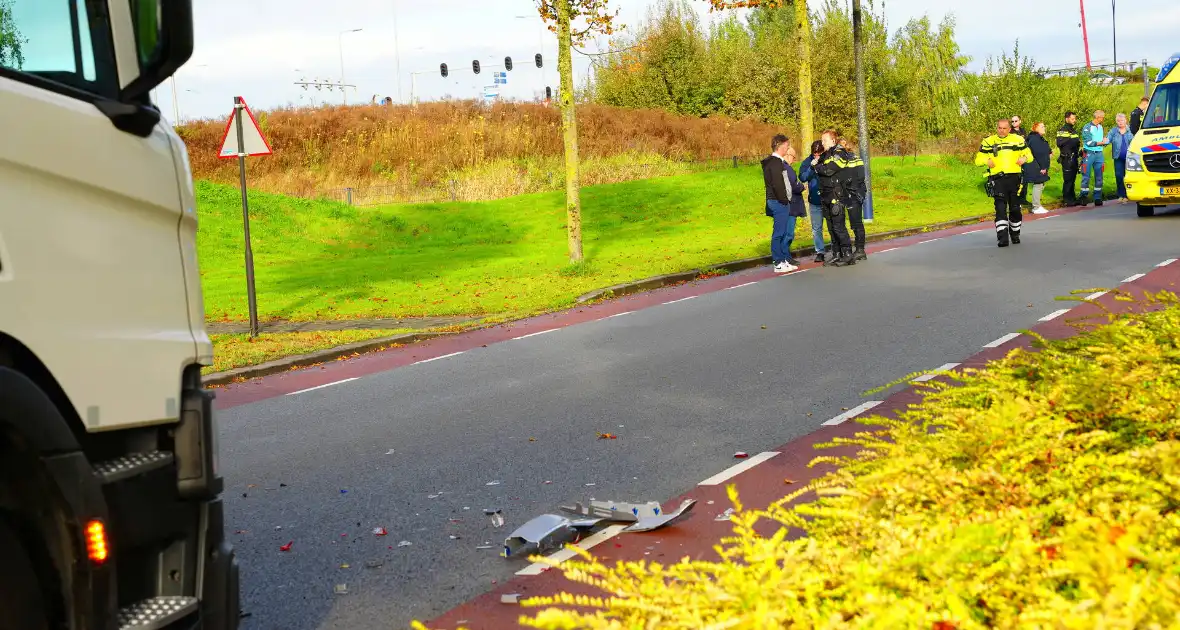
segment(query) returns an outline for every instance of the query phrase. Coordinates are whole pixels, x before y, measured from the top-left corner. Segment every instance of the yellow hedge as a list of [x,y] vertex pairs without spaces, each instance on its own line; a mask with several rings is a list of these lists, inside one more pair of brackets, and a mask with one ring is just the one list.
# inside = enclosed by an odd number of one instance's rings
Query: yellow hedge
[[[523,605],[545,608],[521,623],[542,629],[863,628],[929,628],[940,630],[983,628],[1180,628],[1180,301],[1170,293],[1149,297],[1156,313],[1115,317],[1070,341],[1044,343],[1039,353],[1016,352],[984,369],[957,377],[955,385],[933,383],[927,399],[896,421],[872,420],[887,427],[882,434],[863,433],[849,442],[863,447],[857,457],[833,459],[842,468],[762,511],[742,511],[736,495],[735,534],[717,547],[724,562],[624,563],[608,568],[586,557],[563,567],[568,578],[601,588],[603,599],[565,596],[527,600]],[[783,525],[774,537],[758,537],[752,527],[765,518]],[[818,500],[793,506],[787,504],[809,491],[818,492]],[[786,541],[788,526],[805,530],[808,536]],[[593,608],[590,613],[569,610],[571,603]]]

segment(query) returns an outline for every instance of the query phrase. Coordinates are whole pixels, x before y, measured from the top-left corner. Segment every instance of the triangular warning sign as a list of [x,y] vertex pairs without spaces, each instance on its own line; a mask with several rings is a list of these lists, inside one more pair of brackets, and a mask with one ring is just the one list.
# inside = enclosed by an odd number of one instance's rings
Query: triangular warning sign
[[[241,152],[248,156],[270,155],[273,151],[264,137],[256,120],[243,99],[238,97],[242,108],[235,107],[226,126],[218,158],[237,158]],[[246,116],[242,121],[242,131],[244,151],[239,148],[237,130],[237,119],[239,111],[245,111]]]

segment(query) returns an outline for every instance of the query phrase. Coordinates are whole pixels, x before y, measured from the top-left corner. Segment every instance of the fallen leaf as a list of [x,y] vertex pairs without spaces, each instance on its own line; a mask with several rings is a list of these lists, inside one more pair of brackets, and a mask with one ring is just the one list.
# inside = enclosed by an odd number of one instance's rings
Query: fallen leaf
[[599,440],[605,440],[603,439],[612,440],[616,440],[618,436],[613,434],[607,433],[603,433],[599,432],[597,435]]
[[280,547],[280,551],[284,552],[288,552],[290,551],[294,541],[290,541],[290,542]]
[[342,569],[349,569],[350,567],[351,566],[347,563],[344,563],[340,565],[341,570]]

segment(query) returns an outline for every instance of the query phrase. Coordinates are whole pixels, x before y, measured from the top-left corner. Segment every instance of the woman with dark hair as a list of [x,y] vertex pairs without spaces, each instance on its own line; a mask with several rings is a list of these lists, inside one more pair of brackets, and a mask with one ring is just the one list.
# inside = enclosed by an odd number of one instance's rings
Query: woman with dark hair
[[1022,165],[1023,186],[1032,188],[1032,198],[1033,214],[1045,214],[1049,211],[1042,207],[1042,195],[1045,184],[1050,178],[1048,173],[1051,163],[1051,148],[1044,136],[1046,132],[1046,126],[1044,122],[1037,122],[1033,127],[1026,140],[1027,145],[1033,156],[1033,160]]

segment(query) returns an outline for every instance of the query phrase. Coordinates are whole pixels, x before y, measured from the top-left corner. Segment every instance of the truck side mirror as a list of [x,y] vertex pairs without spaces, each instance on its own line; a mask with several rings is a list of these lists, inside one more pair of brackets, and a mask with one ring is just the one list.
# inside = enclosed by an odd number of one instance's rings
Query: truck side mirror
[[[139,74],[121,90],[120,101],[132,103],[141,101],[152,89],[161,84],[176,72],[192,55],[194,44],[192,9],[191,0],[108,0],[111,7],[118,3],[124,3],[130,8],[135,44],[135,57],[138,62]],[[111,10],[112,15],[117,15],[117,11]]]

